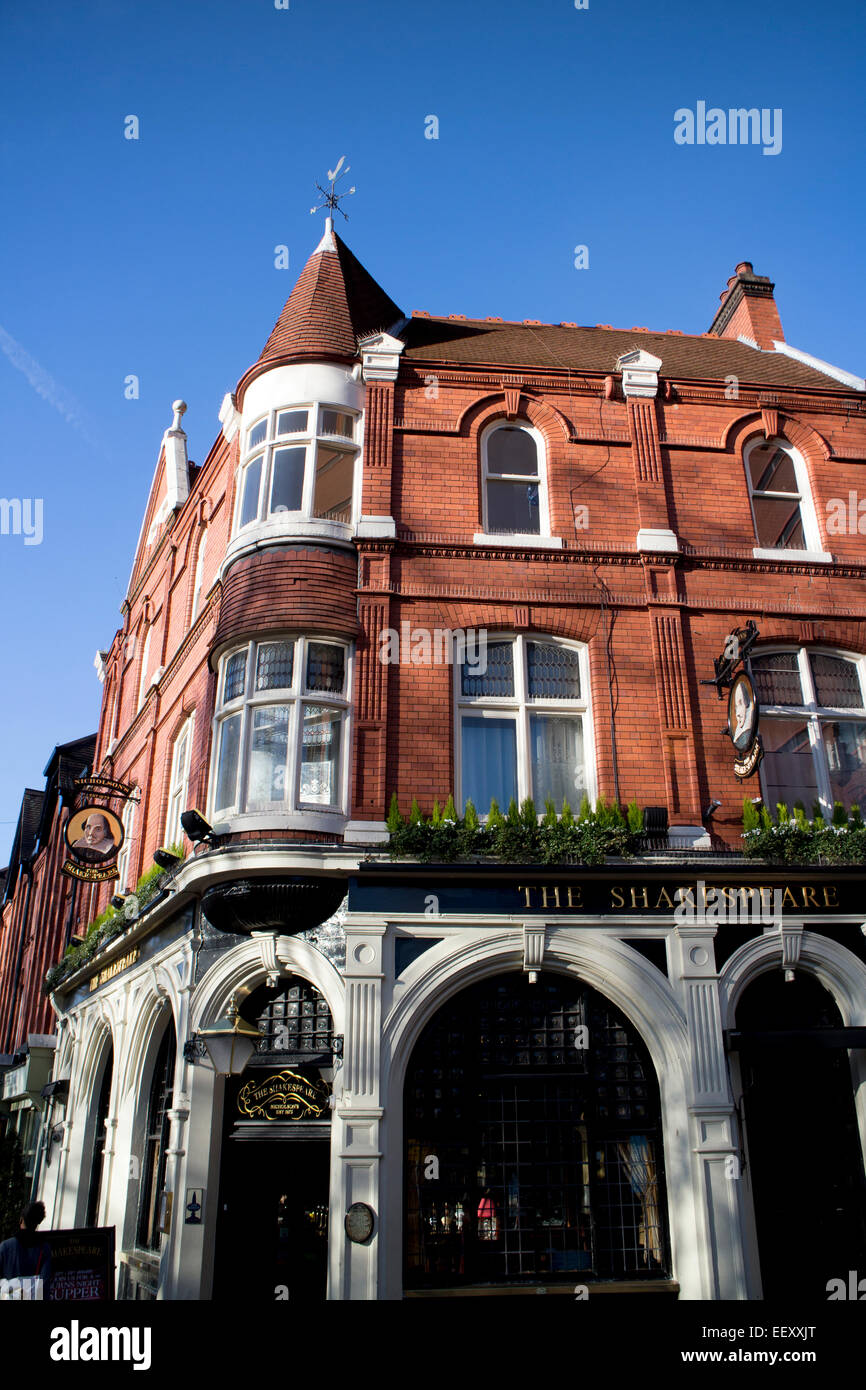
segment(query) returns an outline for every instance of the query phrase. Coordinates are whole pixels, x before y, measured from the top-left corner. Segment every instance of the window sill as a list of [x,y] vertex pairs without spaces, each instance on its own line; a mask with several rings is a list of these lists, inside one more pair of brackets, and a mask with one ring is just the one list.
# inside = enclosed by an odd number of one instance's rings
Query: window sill
[[229,542],[221,569],[221,576],[228,566],[242,556],[267,546],[304,541],[335,543],[350,548],[354,530],[353,525],[290,514],[281,514],[259,523],[246,527]]
[[755,547],[752,552],[754,558],[766,560],[780,560],[795,563],[805,562],[812,563],[830,564],[834,562],[834,556],[830,553],[821,551],[765,548]]
[[499,547],[557,549],[563,549],[563,542],[562,538],[539,536],[534,534],[518,533],[505,533],[501,534],[475,533],[473,537],[473,544]]
[[303,830],[332,833],[341,837],[348,822],[348,817],[342,810],[306,810],[289,813],[268,811],[227,815],[214,812],[211,822],[219,825],[220,834],[232,834],[241,831],[266,831]]

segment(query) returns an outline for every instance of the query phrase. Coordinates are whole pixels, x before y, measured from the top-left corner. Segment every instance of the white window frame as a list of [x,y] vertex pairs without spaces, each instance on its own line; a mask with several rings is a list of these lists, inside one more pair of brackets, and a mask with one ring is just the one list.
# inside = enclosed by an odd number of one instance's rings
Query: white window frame
[[[832,814],[834,804],[829,770],[821,729],[823,722],[866,722],[866,657],[849,651],[825,646],[796,646],[789,644],[776,644],[756,648],[752,654],[753,658],[780,654],[796,654],[801,685],[801,694],[809,698],[802,705],[778,705],[760,704],[761,721],[776,718],[799,719],[806,723],[817,786],[817,798],[826,819]],[[809,659],[810,655],[826,655],[854,663],[859,680],[863,704],[860,708],[819,706]],[[763,766],[759,771],[761,791],[767,809],[774,814],[776,806],[768,804]],[[807,805],[805,795],[800,798],[805,802],[807,815],[811,815],[811,806]]]
[[169,847],[175,843],[180,843],[185,835],[180,822],[180,816],[187,808],[184,803],[188,794],[188,783],[190,767],[195,717],[193,713],[185,722],[179,731],[173,743],[171,768],[165,826],[164,846]]
[[126,892],[129,886],[129,875],[137,801],[132,798],[137,798],[140,790],[135,786],[132,796],[127,801],[124,807],[121,819],[124,832],[124,837],[117,861],[117,870],[118,874],[117,887],[118,894]]
[[[743,458],[754,538],[753,557],[763,559],[786,559],[792,562],[806,560],[827,563],[832,562],[832,555],[823,550],[820,533],[805,460],[799,451],[787,441],[776,436],[769,440],[761,436],[756,436],[745,446]],[[750,467],[750,457],[754,451],[766,448],[769,443],[786,452],[793,463],[798,492],[798,502],[806,547],[799,549],[760,546],[753,498],[762,496],[793,499],[793,493],[757,492],[753,485]]]
[[[344,404],[320,400],[285,404],[272,409],[253,420],[244,433],[244,446],[239,467],[231,537],[235,539],[283,516],[296,520],[329,521],[331,525],[344,526],[348,535],[355,528],[360,516],[360,467],[361,445],[359,434],[361,417],[360,412]],[[316,518],[313,513],[315,490],[315,460],[319,445],[345,448],[345,452],[353,455],[353,476],[350,520],[346,522],[337,522],[327,518]],[[277,449],[303,447],[305,452],[301,507],[295,511],[270,512],[269,502],[273,480],[273,461]],[[263,462],[255,518],[241,527],[240,522],[247,468],[261,456]],[[324,433],[322,427],[323,413],[330,410],[349,416],[353,422],[352,437]],[[308,426],[307,430],[276,435],[278,415],[295,410],[307,410]],[[251,449],[248,442],[251,433],[263,421],[267,421],[266,438]]]
[[[465,713],[492,719],[512,715],[516,724],[518,805],[533,795],[530,756],[530,717],[535,714],[578,715],[582,722],[585,788],[590,804],[594,807],[597,797],[596,759],[590,681],[588,645],[539,632],[506,631],[486,632],[487,644],[510,641],[513,645],[514,696],[467,696],[462,693],[461,675],[466,640],[455,644],[454,665],[455,739],[454,757],[455,779],[455,803],[459,813],[463,813],[465,802],[462,768],[462,721]],[[527,646],[530,642],[567,648],[578,653],[581,691],[581,699],[557,699],[549,697],[529,697],[528,692],[528,659]],[[476,808],[480,819],[486,819],[490,805]],[[535,804],[539,818],[545,813],[544,805]],[[579,803],[571,808],[577,814]],[[500,810],[505,813],[508,806],[501,806]]]
[[207,536],[207,529],[203,528],[197,549],[192,591],[192,597],[189,626],[193,625],[198,615],[202,590],[205,552]]
[[151,638],[154,624],[150,624],[147,629],[143,645],[141,663],[139,674],[139,686],[136,713],[140,711],[144,704],[149,687],[148,678],[148,671],[150,658]]
[[[351,697],[353,677],[354,651],[352,644],[330,634],[281,632],[261,636],[233,646],[223,653],[219,661],[216,710],[214,715],[208,801],[209,814],[214,819],[252,825],[265,821],[284,823],[298,821],[308,825],[318,817],[325,826],[332,826],[335,817],[346,820],[351,742]],[[282,802],[256,810],[248,810],[248,789],[253,721],[251,713],[256,707],[289,706],[289,734],[290,762],[287,770],[286,797]],[[301,800],[300,789],[303,737],[302,705],[320,705],[339,710],[341,715],[341,742],[337,777],[337,799],[329,805]],[[306,690],[305,680],[309,644],[319,642],[338,647],[344,651],[344,689],[342,695]],[[254,691],[256,655],[258,646],[288,640],[295,644],[292,686]],[[216,803],[222,725],[234,714],[242,715],[234,803],[219,808]],[[232,657],[246,651],[244,694],[224,703],[223,692],[227,666]]]
[[[543,437],[539,431],[523,419],[512,421],[500,418],[490,423],[483,431],[480,439],[481,455],[481,509],[483,530],[473,537],[475,544],[537,546],[549,548],[562,548],[562,540],[552,536],[550,525],[547,460]],[[500,429],[521,429],[532,438],[535,444],[538,468],[539,510],[539,533],[513,532],[491,532],[489,528],[488,495],[488,482],[491,476],[488,469],[488,447],[490,438]],[[497,474],[492,475],[493,481],[520,483],[533,481],[528,475]]]

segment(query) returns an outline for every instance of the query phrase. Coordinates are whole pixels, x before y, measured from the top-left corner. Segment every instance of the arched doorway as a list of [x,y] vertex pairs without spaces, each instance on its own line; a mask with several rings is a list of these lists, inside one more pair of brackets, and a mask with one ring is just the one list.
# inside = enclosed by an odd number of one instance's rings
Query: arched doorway
[[113,1072],[113,1047],[110,1039],[104,1048],[100,1083],[94,1091],[95,1109],[92,1115],[93,1130],[92,1135],[93,1144],[86,1214],[84,1224],[89,1227],[98,1226],[102,1194],[105,1149],[107,1140],[106,1123],[108,1118]]
[[799,1296],[826,1299],[826,1285],[831,1278],[846,1278],[849,1269],[866,1269],[866,1189],[854,1102],[851,1069],[841,1015],[831,995],[814,976],[799,970],[791,981],[778,969],[762,974],[745,989],[736,1010],[736,1030],[729,1040],[738,1057],[747,1171],[750,1180],[764,1298]]
[[241,1008],[243,1017],[257,1026],[263,1037],[243,1074],[226,1080],[214,1299],[290,1300],[293,1304],[323,1302],[327,1293],[327,1273],[331,1113],[329,1102],[334,1056],[333,1020],[326,999],[309,981],[294,976],[274,987],[262,986],[251,993]]
[[534,983],[515,971],[467,988],[444,1005],[421,1034],[410,1060],[404,1092],[404,1131],[406,1148],[404,1285],[407,1290],[474,1286],[541,1285],[609,1280],[642,1281],[668,1278],[669,1263],[658,1088],[651,1060],[637,1032],[607,999],[573,976],[542,973]]

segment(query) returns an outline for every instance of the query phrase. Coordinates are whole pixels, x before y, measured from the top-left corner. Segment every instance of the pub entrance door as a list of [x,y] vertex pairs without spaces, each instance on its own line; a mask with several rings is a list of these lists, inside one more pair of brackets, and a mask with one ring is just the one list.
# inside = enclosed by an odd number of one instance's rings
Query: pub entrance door
[[736,1031],[729,1039],[739,1058],[746,1145],[746,1162],[750,1174],[764,1299],[797,1296],[826,1301],[828,1281],[866,1267],[866,1184],[854,1103],[849,1048],[861,1030],[845,1030],[834,999],[814,977],[799,971],[791,982],[778,970],[761,975],[747,987],[736,1011]]
[[229,1138],[224,1142],[216,1246],[214,1299],[268,1302],[287,1299],[291,1304],[323,1302],[326,1296],[328,1237],[330,1134],[327,1129],[322,1138],[277,1138],[264,1141]]

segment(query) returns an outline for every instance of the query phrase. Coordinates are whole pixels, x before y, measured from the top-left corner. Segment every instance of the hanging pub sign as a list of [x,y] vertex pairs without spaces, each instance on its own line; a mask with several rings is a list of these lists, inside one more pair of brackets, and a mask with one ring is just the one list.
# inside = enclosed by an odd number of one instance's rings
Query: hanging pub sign
[[285,1069],[279,1072],[249,1081],[240,1088],[237,1101],[238,1112],[248,1119],[271,1121],[318,1119],[329,1110],[329,1089],[322,1081]]
[[741,781],[753,775],[757,769],[763,756],[761,741],[757,731],[759,714],[759,706],[753,682],[747,672],[741,671],[733,680],[728,697],[728,731],[737,754],[734,761],[734,773]]
[[[755,622],[751,619],[741,628],[737,629],[727,637],[722,655],[714,660],[714,679],[702,680],[701,684],[715,686],[719,700],[723,699],[723,690],[728,689],[728,722],[726,731],[735,747],[734,774],[741,780],[754,775],[764,754],[758,730],[759,706],[755,687],[745,668],[745,663],[759,635]],[[741,663],[743,668],[735,675],[737,668]]]
[[118,879],[116,860],[124,839],[123,824],[110,803],[126,801],[133,795],[134,787],[99,775],[75,780],[76,794],[74,804],[64,829],[68,857],[60,869],[63,874],[90,882],[103,882]]

